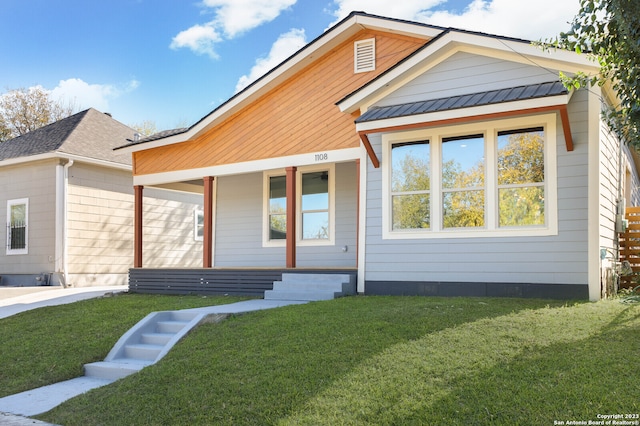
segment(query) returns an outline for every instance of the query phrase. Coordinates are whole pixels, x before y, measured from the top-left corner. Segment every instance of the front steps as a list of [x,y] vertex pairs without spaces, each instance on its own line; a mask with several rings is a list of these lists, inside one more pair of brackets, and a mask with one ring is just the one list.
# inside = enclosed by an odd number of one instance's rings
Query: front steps
[[315,273],[311,274],[297,273],[282,273],[282,281],[274,281],[273,290],[265,291],[264,300],[271,300],[310,301],[330,300],[339,297],[349,295],[354,295],[356,291],[355,277],[349,274],[323,274]]
[[104,361],[91,363],[84,366],[85,376],[114,381],[137,372],[147,366],[155,363],[163,357],[175,343],[183,337],[187,332],[204,319],[205,315],[201,313],[195,312],[168,311],[151,313],[125,334],[120,339],[107,356]]

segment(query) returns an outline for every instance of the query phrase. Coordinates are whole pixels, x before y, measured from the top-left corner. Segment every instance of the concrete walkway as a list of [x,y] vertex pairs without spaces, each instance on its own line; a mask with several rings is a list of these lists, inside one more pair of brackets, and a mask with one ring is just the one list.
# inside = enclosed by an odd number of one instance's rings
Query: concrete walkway
[[[33,425],[45,425],[47,424],[22,416],[32,416],[49,411],[67,400],[95,388],[107,385],[113,382],[89,377],[79,377],[63,382],[54,384],[8,396],[0,399],[0,423],[14,426]],[[77,289],[59,289],[20,295],[0,300],[0,319],[30,309],[87,299],[93,297],[100,297],[106,293],[124,290],[126,286],[122,287],[108,287]],[[307,301],[254,299],[230,304],[184,310],[210,315],[219,314],[235,314],[280,307],[295,304],[307,303]]]
[[65,288],[57,286],[27,287],[0,287],[0,319],[8,317],[25,311],[42,307],[71,303],[82,300],[104,296],[105,294],[122,292],[128,290],[128,286],[124,285],[118,286],[81,287],[75,288]]

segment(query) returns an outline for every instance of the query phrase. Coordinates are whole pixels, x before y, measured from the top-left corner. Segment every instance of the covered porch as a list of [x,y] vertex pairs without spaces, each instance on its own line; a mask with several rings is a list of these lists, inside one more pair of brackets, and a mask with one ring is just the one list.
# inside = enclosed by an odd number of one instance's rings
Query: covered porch
[[[262,296],[264,291],[273,289],[273,282],[280,280],[284,272],[335,274],[349,274],[357,278],[361,171],[359,157],[336,162],[326,161],[317,163],[258,170],[247,170],[242,173],[218,171],[217,175],[179,181],[169,181],[165,175],[139,178],[146,185],[135,185],[134,266],[129,273],[130,292],[176,294],[220,294]],[[164,220],[145,209],[143,201],[145,188],[149,188],[196,193],[202,195],[202,207],[194,212],[193,237],[202,243],[202,263],[201,268],[168,266],[148,268],[144,261],[155,254],[144,252],[144,225],[152,216],[154,220]],[[332,156],[325,153],[320,159],[329,160]]]

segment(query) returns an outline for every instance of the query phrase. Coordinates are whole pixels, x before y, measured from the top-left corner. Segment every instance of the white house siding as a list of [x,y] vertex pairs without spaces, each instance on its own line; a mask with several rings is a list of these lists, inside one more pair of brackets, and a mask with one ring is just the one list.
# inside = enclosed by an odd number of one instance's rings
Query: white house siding
[[608,250],[608,254],[602,262],[602,267],[606,269],[612,266],[612,260],[615,255],[615,251],[617,246],[617,239],[615,227],[618,201],[623,195],[622,179],[626,176],[620,174],[623,157],[620,144],[615,136],[608,128],[604,121],[600,119],[600,142],[599,146],[600,154],[599,211],[600,218],[599,223],[599,246]]
[[[368,164],[365,270],[365,284],[371,282],[385,282],[392,286],[395,282],[436,283],[506,283],[588,285],[587,231],[588,191],[588,156],[587,97],[583,91],[573,95],[568,108],[575,149],[567,153],[560,119],[557,113],[556,136],[558,208],[558,235],[521,237],[495,237],[416,239],[382,239],[382,170],[386,165],[383,157],[381,135],[372,135],[371,142],[383,165],[377,169]],[[489,58],[459,53],[417,80],[423,83],[404,87],[384,100],[384,104],[395,104],[412,100],[436,98],[550,80],[555,76],[547,71],[533,67],[498,62]],[[470,66],[476,62],[484,62],[488,65],[480,73]],[[451,69],[469,66],[466,72],[454,74]],[[416,93],[418,87],[432,92]],[[438,94],[432,93],[437,87],[444,88]],[[523,71],[522,80],[517,77]],[[480,83],[476,85],[476,74]]]
[[144,193],[145,197],[143,201],[144,210],[143,215],[143,267],[201,267],[203,259],[203,241],[195,239],[195,224],[194,211],[198,210],[202,211],[203,199],[202,195],[146,188]]
[[[261,172],[239,175],[217,177],[214,267],[284,267],[286,262],[286,254],[284,245],[277,247],[263,247],[263,174]],[[356,231],[357,179],[355,163],[341,163],[336,165],[335,228],[335,244],[324,246],[298,246],[297,251],[297,267],[356,267]],[[346,246],[346,252],[342,250]]]
[[[8,282],[10,278],[6,274],[39,274],[53,272],[55,251],[55,190],[56,162],[51,160],[31,163],[27,165],[8,166],[0,168],[0,216],[3,227],[1,232],[3,248],[0,252],[0,276],[4,276],[3,285],[35,285],[35,282]],[[6,255],[7,227],[7,200],[28,198],[28,254]]]
[[[128,271],[133,265],[133,189],[130,171],[91,166],[77,162],[69,169],[68,208],[68,265],[67,284],[75,286],[126,284]],[[200,266],[202,259],[202,243],[193,240],[193,211],[201,201],[201,196],[183,194],[160,190],[146,189],[144,193],[143,254],[143,264],[148,267],[167,266]]]
[[557,80],[558,76],[556,72],[529,65],[506,61],[490,57],[464,52],[459,52],[408,83],[376,104],[378,106],[386,106],[474,93],[553,81]]

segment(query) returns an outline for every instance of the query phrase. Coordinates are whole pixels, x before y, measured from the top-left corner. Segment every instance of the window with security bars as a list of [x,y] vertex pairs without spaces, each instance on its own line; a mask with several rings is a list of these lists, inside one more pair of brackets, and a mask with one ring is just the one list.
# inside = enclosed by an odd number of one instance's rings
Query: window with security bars
[[19,199],[17,200],[9,200],[7,203],[7,216],[8,220],[7,227],[7,231],[6,254],[27,254],[28,234],[28,199]]

